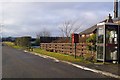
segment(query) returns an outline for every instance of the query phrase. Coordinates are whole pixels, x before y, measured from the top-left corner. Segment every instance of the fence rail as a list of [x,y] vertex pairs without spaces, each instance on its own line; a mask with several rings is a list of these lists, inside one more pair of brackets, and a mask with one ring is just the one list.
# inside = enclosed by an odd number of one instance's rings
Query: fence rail
[[[47,50],[48,51],[61,53],[65,54],[74,55],[75,53],[75,49],[74,44],[70,43],[41,43],[40,45],[41,49]],[[92,45],[92,43],[77,43],[76,46],[76,52],[77,54],[75,55],[79,56],[83,56],[85,54],[89,53],[93,53],[93,51],[89,51],[87,48],[88,45]]]

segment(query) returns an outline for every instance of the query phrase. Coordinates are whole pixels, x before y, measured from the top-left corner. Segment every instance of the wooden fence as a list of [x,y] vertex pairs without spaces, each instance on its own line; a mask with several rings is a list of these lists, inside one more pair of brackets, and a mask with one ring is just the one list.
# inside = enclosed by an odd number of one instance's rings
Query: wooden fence
[[[47,50],[48,51],[61,53],[65,54],[74,55],[75,53],[75,49],[74,44],[70,43],[41,43],[40,45],[41,49]],[[83,56],[85,54],[89,53],[93,53],[93,51],[88,50],[87,46],[89,45],[93,45],[90,43],[77,43],[76,46],[76,55],[79,56]]]

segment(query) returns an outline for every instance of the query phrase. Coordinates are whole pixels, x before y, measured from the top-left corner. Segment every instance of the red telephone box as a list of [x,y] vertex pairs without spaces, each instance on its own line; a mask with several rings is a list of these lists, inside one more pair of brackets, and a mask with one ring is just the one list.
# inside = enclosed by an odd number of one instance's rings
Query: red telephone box
[[72,43],[78,43],[79,41],[79,35],[74,33],[72,33]]

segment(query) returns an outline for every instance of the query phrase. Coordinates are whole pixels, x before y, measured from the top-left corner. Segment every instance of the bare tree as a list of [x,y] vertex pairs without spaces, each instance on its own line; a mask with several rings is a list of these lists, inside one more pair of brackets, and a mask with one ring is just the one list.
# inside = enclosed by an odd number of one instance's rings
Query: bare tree
[[59,29],[61,30],[63,37],[65,37],[63,36],[69,37],[71,33],[75,33],[75,32],[79,31],[79,30],[82,25],[83,24],[79,24],[78,21],[78,19],[77,19],[73,21],[71,20],[66,21],[61,25],[60,25]]
[[51,36],[51,32],[48,30],[44,28],[42,31],[38,32],[36,36],[38,37],[36,38],[45,37],[50,37]]

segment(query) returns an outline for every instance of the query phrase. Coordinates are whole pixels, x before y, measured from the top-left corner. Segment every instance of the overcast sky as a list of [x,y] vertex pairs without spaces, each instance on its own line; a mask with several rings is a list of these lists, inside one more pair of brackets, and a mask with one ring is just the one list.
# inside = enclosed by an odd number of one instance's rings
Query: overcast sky
[[36,33],[40,32],[43,29],[47,29],[47,30],[51,31],[52,36],[60,36],[61,34],[61,33],[58,27],[59,27],[60,23],[61,25],[64,21],[69,20],[74,20],[79,19],[79,23],[82,23],[82,25],[79,31],[80,32],[103,20],[108,17],[109,12],[112,16],[113,14],[113,3],[111,2],[7,2],[0,4],[1,8],[0,13],[2,16],[0,17],[0,21],[3,25],[4,22],[4,26],[2,28],[2,35],[5,36],[15,36],[13,37],[22,36],[27,36],[29,35],[33,37],[36,37]]

